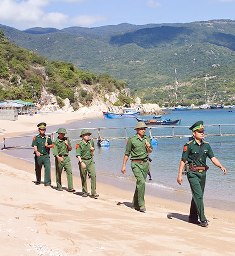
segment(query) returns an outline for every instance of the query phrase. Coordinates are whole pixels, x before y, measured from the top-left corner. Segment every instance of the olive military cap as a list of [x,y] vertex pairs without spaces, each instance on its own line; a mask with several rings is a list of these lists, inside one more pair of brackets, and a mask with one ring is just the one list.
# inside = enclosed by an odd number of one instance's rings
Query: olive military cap
[[91,135],[92,133],[88,130],[82,130],[80,136],[81,137],[84,135]]
[[39,129],[45,129],[46,127],[46,123],[44,122],[39,123],[37,126]]
[[56,133],[61,133],[66,134],[67,132],[65,128],[59,128]]
[[137,130],[135,129],[147,128],[147,125],[143,122],[138,122],[135,127],[134,129]]
[[193,132],[197,130],[204,130],[203,121],[198,121],[192,125],[189,129],[193,131]]

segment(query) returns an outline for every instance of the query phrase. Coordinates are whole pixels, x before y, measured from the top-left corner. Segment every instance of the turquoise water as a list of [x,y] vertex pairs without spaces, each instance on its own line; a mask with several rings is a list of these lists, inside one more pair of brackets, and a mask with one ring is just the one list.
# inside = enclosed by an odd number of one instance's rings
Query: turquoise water
[[[179,186],[176,181],[178,171],[178,167],[182,152],[183,145],[188,141],[188,138],[158,138],[158,144],[151,155],[152,160],[151,165],[151,170],[153,181],[147,183],[147,193],[164,197],[176,200],[181,200],[187,202],[190,200],[190,190],[185,176],[183,186]],[[235,151],[235,136],[207,136],[206,140],[210,143],[215,155],[228,170],[228,174],[225,175],[208,160],[208,164],[210,168],[207,175],[207,181],[205,193],[205,199],[208,205],[235,211],[235,159],[234,155]],[[127,175],[125,177],[120,173],[126,143],[126,139],[111,139],[111,144],[109,148],[100,148],[96,147],[95,155],[95,159],[98,179],[115,184],[124,184],[126,180],[134,181],[130,166],[128,165]],[[219,133],[218,127],[208,126],[212,124],[235,124],[235,110],[229,113],[228,109],[222,109],[220,110],[204,110],[174,111],[164,116],[164,118],[181,119],[181,123],[178,127],[174,129],[174,134],[185,134],[190,136],[190,132],[187,127],[199,120],[203,120],[206,127],[206,134]],[[101,129],[101,136],[113,138],[131,136],[135,134],[134,127],[136,123],[136,119],[115,119],[111,120],[99,119],[91,119],[76,122],[65,125],[69,132],[69,136],[72,140],[74,149],[77,138],[78,140],[81,128],[88,128],[107,127],[110,129]],[[32,149],[14,149],[6,152],[12,155],[23,158],[29,161],[33,161]],[[151,129],[153,135],[171,135],[173,131],[172,127],[161,126],[156,128]],[[75,150],[71,153],[75,176],[79,174],[75,155]],[[235,133],[235,126],[222,127],[222,133]],[[31,137],[24,138],[24,144],[30,145]],[[22,138],[14,139],[14,144],[22,143]],[[54,132],[57,127],[49,127],[48,132]],[[93,136],[97,137],[97,130],[93,130]],[[12,140],[7,142],[7,147],[13,144]],[[132,127],[126,129],[126,134],[123,127]]]

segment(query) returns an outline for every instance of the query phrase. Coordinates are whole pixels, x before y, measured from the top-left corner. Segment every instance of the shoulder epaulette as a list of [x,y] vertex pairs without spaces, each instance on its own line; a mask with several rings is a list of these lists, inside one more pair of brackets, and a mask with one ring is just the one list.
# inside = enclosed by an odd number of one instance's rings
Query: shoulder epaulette
[[191,140],[189,141],[185,144],[189,144],[188,145],[192,143],[194,140]]

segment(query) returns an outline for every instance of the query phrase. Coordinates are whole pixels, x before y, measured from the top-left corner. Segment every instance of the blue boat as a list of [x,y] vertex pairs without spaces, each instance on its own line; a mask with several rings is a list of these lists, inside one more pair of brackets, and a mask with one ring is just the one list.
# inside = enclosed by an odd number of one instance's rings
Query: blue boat
[[103,112],[103,115],[105,119],[111,119],[126,118],[135,118],[137,114],[138,115],[140,114],[140,112],[126,113],[121,113],[107,112]]
[[159,120],[155,119],[144,119],[136,118],[139,123],[140,121],[145,123],[147,125],[174,125],[180,123],[181,120],[179,119],[174,120],[168,119],[163,119]]

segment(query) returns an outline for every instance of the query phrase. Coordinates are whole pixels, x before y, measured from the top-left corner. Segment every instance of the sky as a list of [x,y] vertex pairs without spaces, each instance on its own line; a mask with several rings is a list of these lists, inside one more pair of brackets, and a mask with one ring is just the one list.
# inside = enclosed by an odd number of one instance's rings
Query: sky
[[139,25],[153,23],[157,24],[164,23],[181,23],[197,21],[205,21],[213,19],[228,19],[235,20],[235,0],[0,0],[0,24],[7,25],[21,30],[33,27],[51,27],[60,29],[73,26],[90,27],[97,27],[107,25],[114,25],[122,23],[129,23]]

